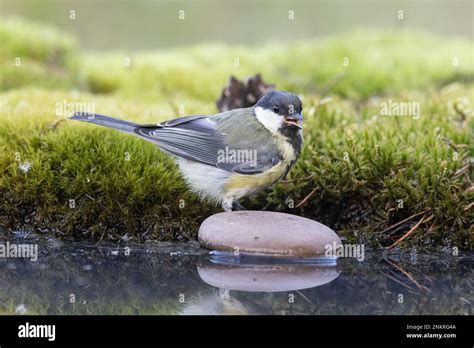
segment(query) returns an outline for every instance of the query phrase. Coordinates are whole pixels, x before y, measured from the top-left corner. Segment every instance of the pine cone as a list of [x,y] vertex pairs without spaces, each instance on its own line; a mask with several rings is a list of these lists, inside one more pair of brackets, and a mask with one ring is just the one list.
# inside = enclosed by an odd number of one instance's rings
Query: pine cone
[[275,89],[275,85],[268,85],[264,83],[260,74],[256,74],[255,76],[249,78],[242,82],[233,76],[231,76],[228,85],[223,90],[220,98],[216,103],[219,111],[222,112],[238,108],[251,107],[265,94],[271,90]]

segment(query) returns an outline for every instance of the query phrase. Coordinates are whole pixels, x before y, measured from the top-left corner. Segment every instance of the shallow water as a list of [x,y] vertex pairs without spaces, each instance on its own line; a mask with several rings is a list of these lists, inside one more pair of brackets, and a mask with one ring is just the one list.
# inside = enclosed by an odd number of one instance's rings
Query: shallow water
[[[349,258],[323,263],[306,263],[255,258],[232,258],[211,254],[196,244],[156,243],[122,246],[111,244],[96,245],[89,243],[51,239],[39,240],[17,233],[15,237],[7,238],[10,243],[33,243],[38,245],[38,258],[35,262],[24,258],[0,258],[0,314],[286,314],[473,314],[474,286],[473,275],[474,253],[459,253],[458,257],[444,251],[428,254],[402,253],[366,253],[364,261]],[[6,243],[7,239],[3,238],[0,243]]]

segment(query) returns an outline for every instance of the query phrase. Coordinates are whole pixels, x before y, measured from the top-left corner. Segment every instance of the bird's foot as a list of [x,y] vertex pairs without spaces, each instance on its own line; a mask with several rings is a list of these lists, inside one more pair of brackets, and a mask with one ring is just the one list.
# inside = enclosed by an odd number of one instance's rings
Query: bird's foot
[[233,204],[233,200],[230,198],[225,198],[222,202],[222,207],[225,212],[231,212],[232,210]]
[[245,206],[244,208],[238,201],[234,201],[230,199],[225,199],[222,203],[222,207],[226,212],[242,210],[245,210]]
[[245,207],[237,201],[234,201],[232,204],[232,210],[234,211],[238,211],[245,210]]

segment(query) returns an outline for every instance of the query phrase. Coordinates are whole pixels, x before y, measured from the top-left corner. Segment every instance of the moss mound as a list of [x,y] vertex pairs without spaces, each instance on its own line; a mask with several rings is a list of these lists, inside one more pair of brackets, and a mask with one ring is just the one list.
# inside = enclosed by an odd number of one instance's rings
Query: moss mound
[[[244,77],[260,72],[268,82],[300,94],[303,98],[305,119],[305,147],[302,156],[288,179],[244,203],[248,208],[286,211],[320,220],[334,228],[349,241],[363,241],[376,247],[392,245],[418,222],[417,229],[399,245],[445,245],[472,248],[473,197],[471,169],[473,116],[471,109],[473,92],[472,43],[410,32],[370,32],[362,30],[317,41],[298,42],[287,45],[270,44],[262,48],[209,45],[130,55],[122,52],[80,55],[72,39],[49,28],[40,36],[35,25],[15,20],[0,24],[2,71],[0,106],[0,224],[11,227],[26,224],[39,230],[98,239],[118,239],[127,234],[137,239],[177,240],[194,239],[200,221],[220,209],[199,200],[188,191],[173,162],[152,145],[137,138],[91,125],[60,121],[69,115],[74,107],[81,104],[93,105],[97,113],[113,115],[138,122],[153,123],[187,114],[216,112],[215,101],[230,75]],[[383,107],[403,102],[419,108],[416,115],[384,116]],[[16,57],[21,57],[22,67],[15,67]]]

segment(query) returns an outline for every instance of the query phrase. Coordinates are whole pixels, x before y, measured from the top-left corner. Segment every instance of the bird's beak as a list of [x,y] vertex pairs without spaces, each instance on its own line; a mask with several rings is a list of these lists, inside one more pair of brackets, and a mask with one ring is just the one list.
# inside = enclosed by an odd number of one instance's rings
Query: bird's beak
[[291,125],[295,126],[301,129],[302,129],[303,122],[303,118],[301,114],[297,113],[299,114],[295,114],[289,115],[284,117],[283,121],[288,124]]

